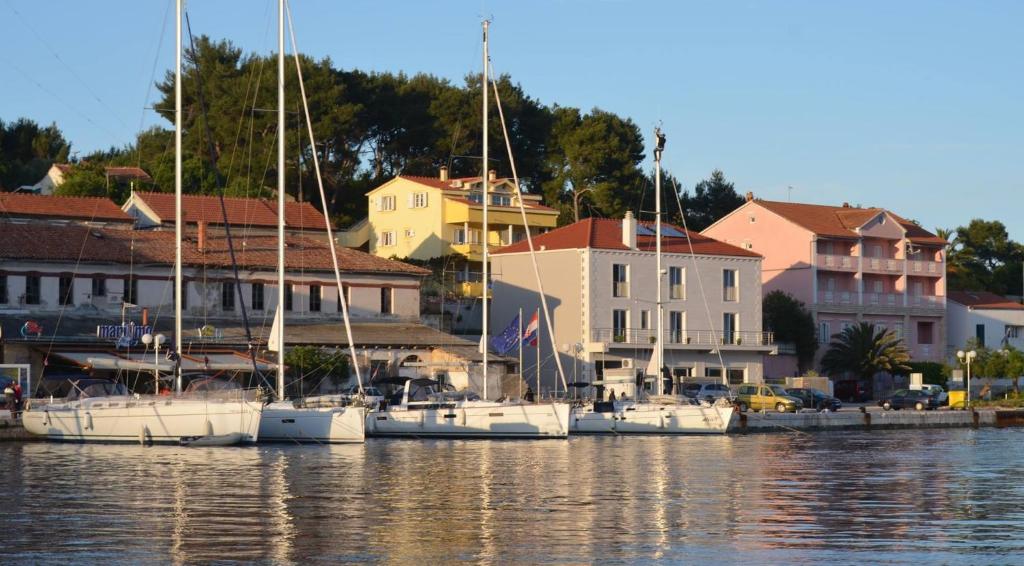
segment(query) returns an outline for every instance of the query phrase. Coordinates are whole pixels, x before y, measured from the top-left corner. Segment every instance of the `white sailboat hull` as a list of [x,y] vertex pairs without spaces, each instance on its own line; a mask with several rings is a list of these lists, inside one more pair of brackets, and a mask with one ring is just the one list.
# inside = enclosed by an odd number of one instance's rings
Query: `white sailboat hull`
[[712,405],[668,405],[652,403],[616,403],[614,412],[595,412],[592,404],[572,408],[570,427],[572,433],[579,434],[723,434],[727,431],[735,410],[732,406]]
[[336,407],[296,407],[289,401],[269,403],[263,410],[259,428],[259,442],[304,442],[327,443],[356,443],[365,441],[366,408],[354,406]]
[[566,438],[569,431],[569,405],[562,403],[532,404],[508,404],[473,401],[451,407],[423,408],[390,407],[383,411],[369,412],[366,417],[366,431],[369,436],[395,436],[471,438]]
[[236,443],[247,444],[256,443],[262,405],[257,401],[177,398],[159,396],[117,397],[97,397],[74,401],[51,403],[32,407],[23,414],[23,426],[31,434],[58,441],[95,442],[181,443],[183,439],[194,441],[200,438],[215,437],[236,439]]

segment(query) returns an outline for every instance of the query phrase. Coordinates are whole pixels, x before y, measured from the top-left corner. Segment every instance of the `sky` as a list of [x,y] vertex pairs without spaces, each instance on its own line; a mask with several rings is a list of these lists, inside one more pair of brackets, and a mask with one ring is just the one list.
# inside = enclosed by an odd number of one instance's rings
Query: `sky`
[[[929,228],[965,226],[972,218],[1003,221],[1014,240],[1024,241],[1024,60],[1024,1],[723,1],[719,2],[586,0],[433,1],[292,0],[299,49],[316,58],[329,57],[338,68],[433,74],[457,81],[481,68],[481,19],[492,19],[491,54],[495,71],[508,74],[541,103],[607,110],[634,120],[649,141],[659,123],[668,137],[663,166],[689,187],[720,168],[741,194],[751,190],[759,198],[837,205],[844,203],[888,208]],[[0,0],[0,32],[7,46],[0,55],[0,119],[30,118],[45,124],[56,122],[80,153],[130,143],[140,128],[164,122],[149,109],[157,98],[152,83],[173,67],[173,0]],[[231,41],[248,52],[271,53],[276,47],[276,0],[195,0],[187,5],[194,33]]]

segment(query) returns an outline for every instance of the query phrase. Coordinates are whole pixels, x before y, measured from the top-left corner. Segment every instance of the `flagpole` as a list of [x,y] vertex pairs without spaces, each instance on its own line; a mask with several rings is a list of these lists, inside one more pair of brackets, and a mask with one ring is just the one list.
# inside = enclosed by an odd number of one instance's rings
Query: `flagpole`
[[520,306],[518,318],[519,323],[518,328],[518,334],[519,366],[519,399],[521,400],[523,396],[522,384],[523,382],[522,376],[523,372],[523,327],[522,322],[523,310]]
[[536,361],[537,383],[537,389],[535,398],[539,403],[541,392],[541,354],[540,356],[541,346],[540,335],[542,327],[539,323],[540,318],[540,310],[539,306],[536,310],[536,315],[538,319],[537,337],[536,344]]

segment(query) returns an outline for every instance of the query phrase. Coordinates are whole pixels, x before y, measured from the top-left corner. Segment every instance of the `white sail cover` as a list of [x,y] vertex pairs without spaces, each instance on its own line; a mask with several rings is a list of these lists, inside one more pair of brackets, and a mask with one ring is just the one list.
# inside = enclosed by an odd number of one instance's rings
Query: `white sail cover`
[[281,313],[281,308],[279,307],[275,310],[275,314],[270,331],[267,347],[269,351],[279,351],[280,345],[278,342],[278,337],[281,320],[280,321]]

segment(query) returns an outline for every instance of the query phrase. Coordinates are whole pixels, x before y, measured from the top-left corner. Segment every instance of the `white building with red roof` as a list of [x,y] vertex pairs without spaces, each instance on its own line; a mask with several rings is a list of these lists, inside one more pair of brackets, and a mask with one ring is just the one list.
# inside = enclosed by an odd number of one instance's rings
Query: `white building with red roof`
[[[224,197],[227,221],[234,234],[276,234],[278,222],[277,202],[265,199],[230,197]],[[136,220],[138,228],[173,228],[175,220],[175,195],[171,193],[135,191],[121,208]],[[212,226],[223,226],[225,221],[219,197],[212,195],[182,195],[183,218],[186,229],[193,228],[201,224]],[[293,235],[325,235],[327,228],[323,214],[307,202],[285,202],[285,230]]]
[[31,194],[23,193],[0,193],[0,221],[16,223],[38,223],[61,224],[73,223],[86,225],[131,228],[134,222],[133,218],[124,212],[110,199],[103,197],[88,197],[54,196]]
[[957,350],[965,349],[970,341],[973,345],[999,350],[1008,346],[1018,349],[1024,349],[1024,304],[1008,298],[986,291],[951,291],[948,296],[947,304],[948,340],[948,354],[954,357]]
[[[558,352],[552,352],[546,330],[540,342],[543,379],[547,389],[554,386],[555,372],[551,355],[559,355],[570,374],[569,380],[592,382],[609,369],[632,368],[642,372],[652,358],[657,326],[654,223],[637,222],[630,213],[623,219],[586,219],[533,238],[544,289],[552,315]],[[665,364],[679,381],[703,381],[736,384],[762,381],[763,356],[774,351],[772,336],[761,329],[761,255],[675,226],[663,225],[663,276]],[[527,318],[541,305],[527,243],[522,241],[492,252],[493,295],[490,333],[500,333],[522,307]],[[533,375],[535,351],[525,356],[524,375]]]
[[[18,192],[27,193],[33,193],[41,195],[52,195],[55,189],[63,183],[68,173],[74,168],[75,164],[55,163],[50,168],[44,177],[34,185],[19,187]],[[123,166],[105,166],[104,171],[108,187],[111,182],[120,183],[135,183],[136,188],[151,185],[153,180],[148,173],[139,167]]]

